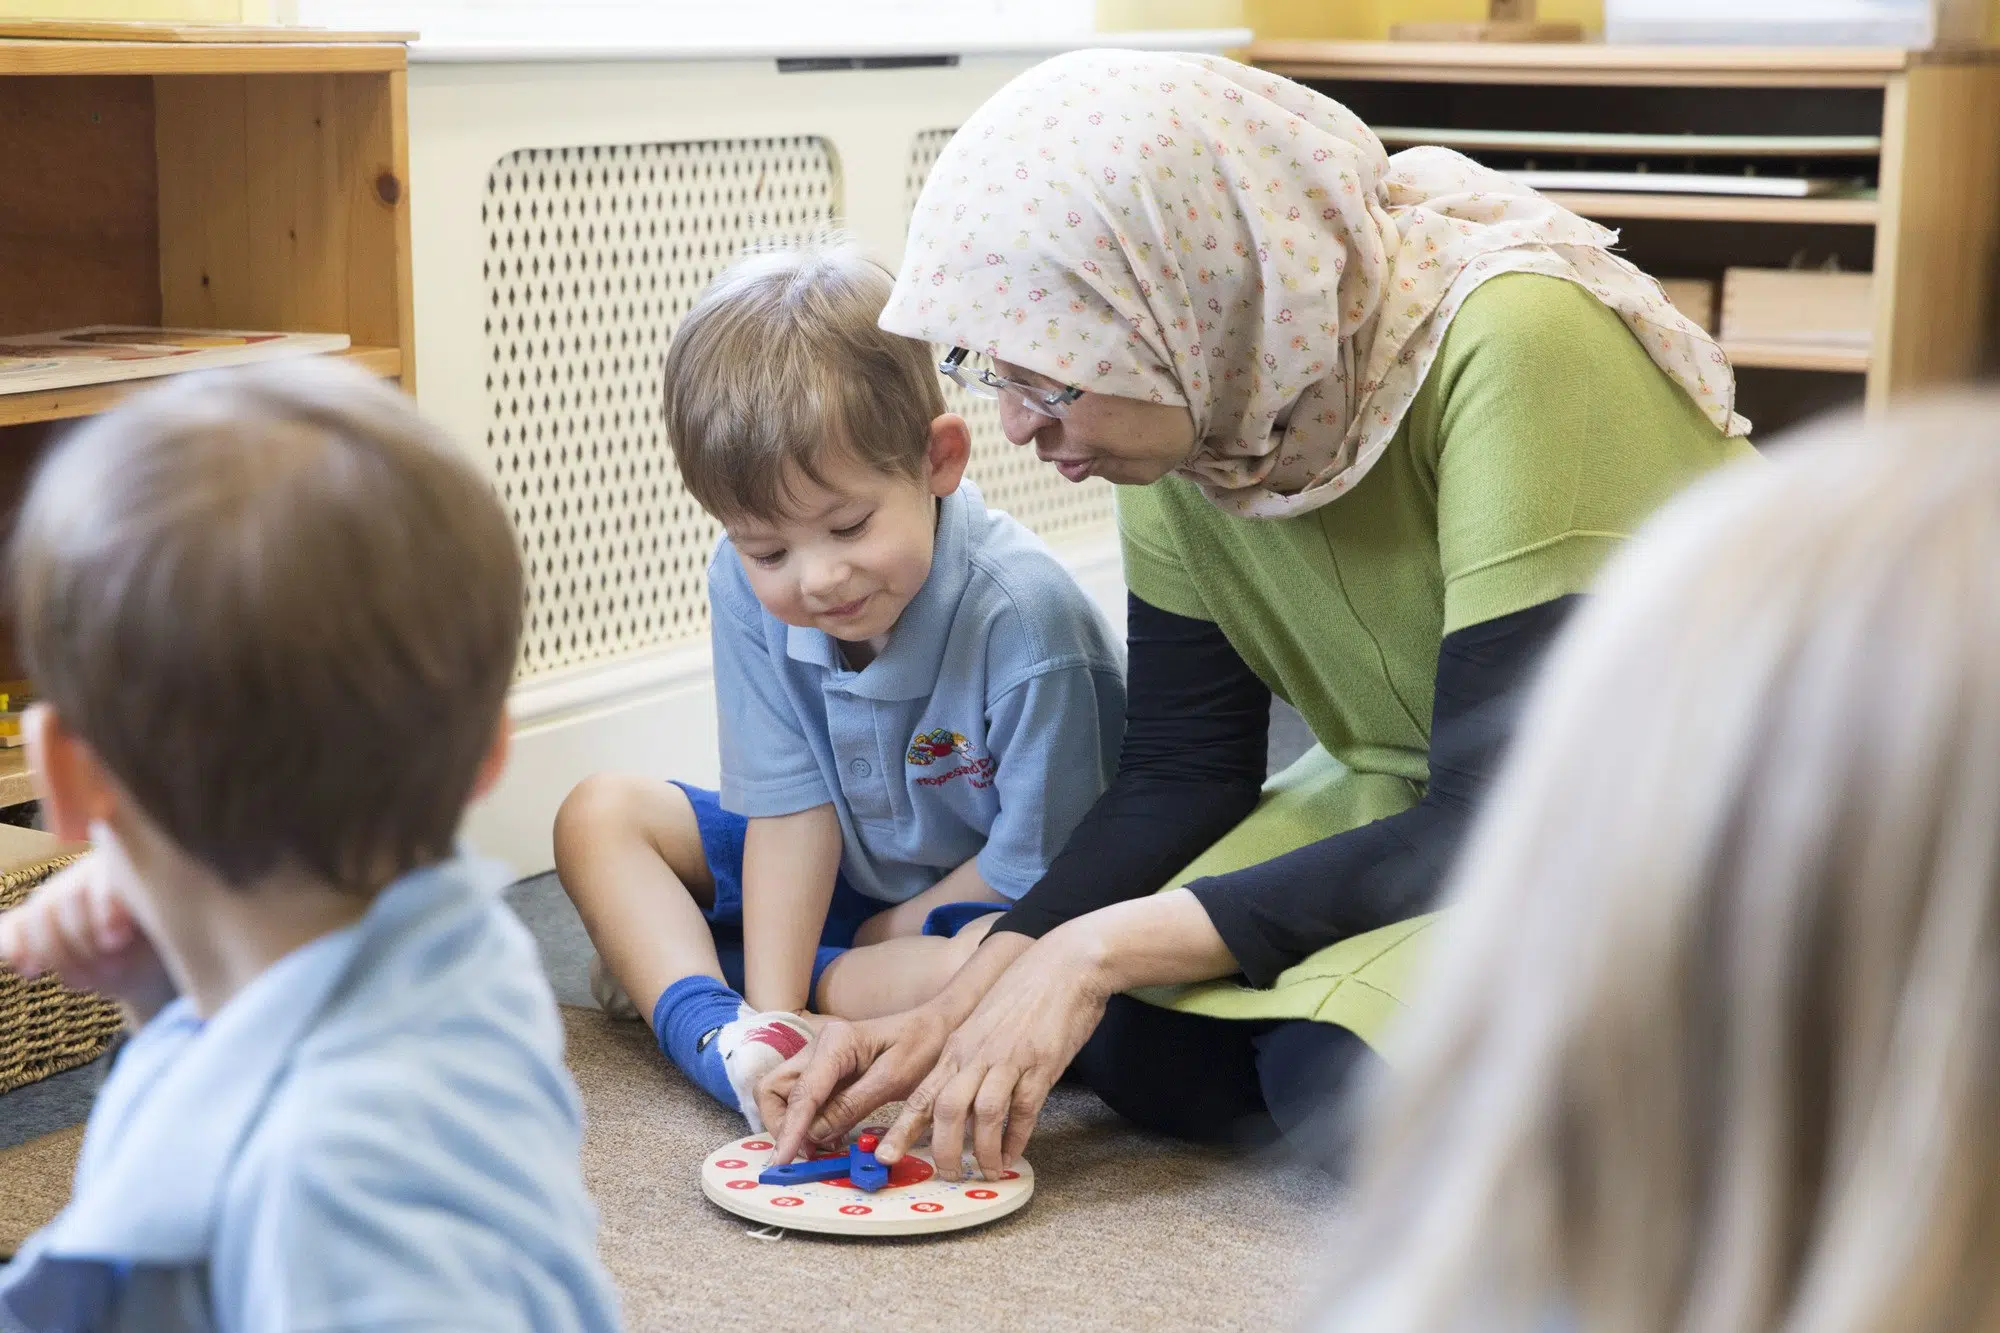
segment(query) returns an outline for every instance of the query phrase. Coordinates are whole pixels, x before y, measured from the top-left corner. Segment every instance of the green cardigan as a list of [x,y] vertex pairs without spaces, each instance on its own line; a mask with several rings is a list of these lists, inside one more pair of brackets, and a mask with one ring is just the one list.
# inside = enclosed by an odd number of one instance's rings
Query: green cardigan
[[[1179,477],[1119,492],[1127,586],[1139,597],[1167,611],[1216,623],[1252,669],[1306,718],[1321,746],[1269,784],[1261,807],[1168,885],[1245,866],[1412,806],[1424,790],[1437,653],[1444,634],[1588,588],[1607,556],[1667,498],[1705,472],[1754,452],[1746,440],[1725,437],[1653,362],[1616,315],[1579,286],[1543,275],[1515,274],[1491,279],[1466,300],[1404,422],[1375,466],[1349,494],[1297,519],[1231,517]],[[1345,1025],[1374,1042],[1397,1012],[1421,957],[1429,916],[1330,946],[1290,969],[1267,991],[1225,981],[1142,993],[1146,999],[1216,1016],[1313,1018]]]

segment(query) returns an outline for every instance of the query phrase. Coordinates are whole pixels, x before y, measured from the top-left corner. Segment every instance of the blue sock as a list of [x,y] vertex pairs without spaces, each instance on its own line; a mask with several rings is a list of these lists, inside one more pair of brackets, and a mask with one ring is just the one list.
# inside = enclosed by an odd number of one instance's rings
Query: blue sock
[[738,1018],[744,1003],[739,995],[714,977],[698,974],[678,980],[662,994],[652,1014],[652,1024],[660,1049],[673,1063],[726,1107],[740,1110],[726,1070],[720,1045],[714,1038],[721,1028]]

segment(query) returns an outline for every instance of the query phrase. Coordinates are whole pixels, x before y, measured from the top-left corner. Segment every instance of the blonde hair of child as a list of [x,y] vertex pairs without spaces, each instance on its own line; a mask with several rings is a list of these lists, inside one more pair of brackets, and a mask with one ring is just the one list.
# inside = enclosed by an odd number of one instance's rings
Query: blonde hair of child
[[947,411],[934,355],[927,344],[880,330],[878,321],[893,285],[893,275],[836,233],[811,242],[753,252],[716,279],[679,323],[665,362],[664,418],[683,484],[707,511],[723,519],[783,517],[801,480],[824,485],[826,460],[838,450],[877,472],[921,480],[932,422]]
[[1552,656],[1520,725],[1518,744],[1467,847],[1427,1004],[1411,1025],[1361,1148],[1364,1176],[1318,1326],[1348,1333],[1769,1333],[1930,1333],[2000,1326],[2000,399],[1944,404],[1878,424],[1840,423],[1713,479],[1671,505],[1613,566]]

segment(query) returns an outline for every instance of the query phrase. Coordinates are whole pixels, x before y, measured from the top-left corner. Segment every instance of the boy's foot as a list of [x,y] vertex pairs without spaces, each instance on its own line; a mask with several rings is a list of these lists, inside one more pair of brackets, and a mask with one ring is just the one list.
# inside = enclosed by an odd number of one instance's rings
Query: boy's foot
[[641,1015],[623,987],[605,966],[601,957],[593,953],[589,965],[589,990],[602,1011],[612,1019],[637,1020]]
[[674,1064],[722,1104],[738,1109],[754,1132],[764,1131],[755,1098],[756,1087],[766,1074],[807,1046],[815,1029],[795,1013],[754,1011],[718,978],[699,974],[679,979],[663,992],[652,1014],[652,1024],[661,1049]]
[[763,1078],[806,1047],[814,1035],[811,1027],[795,1013],[775,1012],[747,1013],[720,1029],[712,1038],[721,1053],[730,1085],[753,1134],[765,1130],[758,1111],[756,1089]]

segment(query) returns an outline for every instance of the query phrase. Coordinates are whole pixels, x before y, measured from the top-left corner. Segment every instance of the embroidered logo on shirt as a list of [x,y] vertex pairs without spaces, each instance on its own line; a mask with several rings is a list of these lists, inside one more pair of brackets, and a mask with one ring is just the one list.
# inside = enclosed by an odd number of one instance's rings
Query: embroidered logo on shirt
[[915,765],[928,766],[939,760],[948,758],[955,753],[971,757],[971,748],[966,736],[944,728],[939,728],[918,735],[914,738],[907,754],[908,762]]
[[954,779],[964,777],[976,788],[991,787],[997,765],[991,757],[976,754],[966,736],[946,728],[937,728],[914,737],[906,756],[909,764],[926,767],[957,755],[963,762],[943,772],[918,778],[917,783],[924,786],[941,786]]

